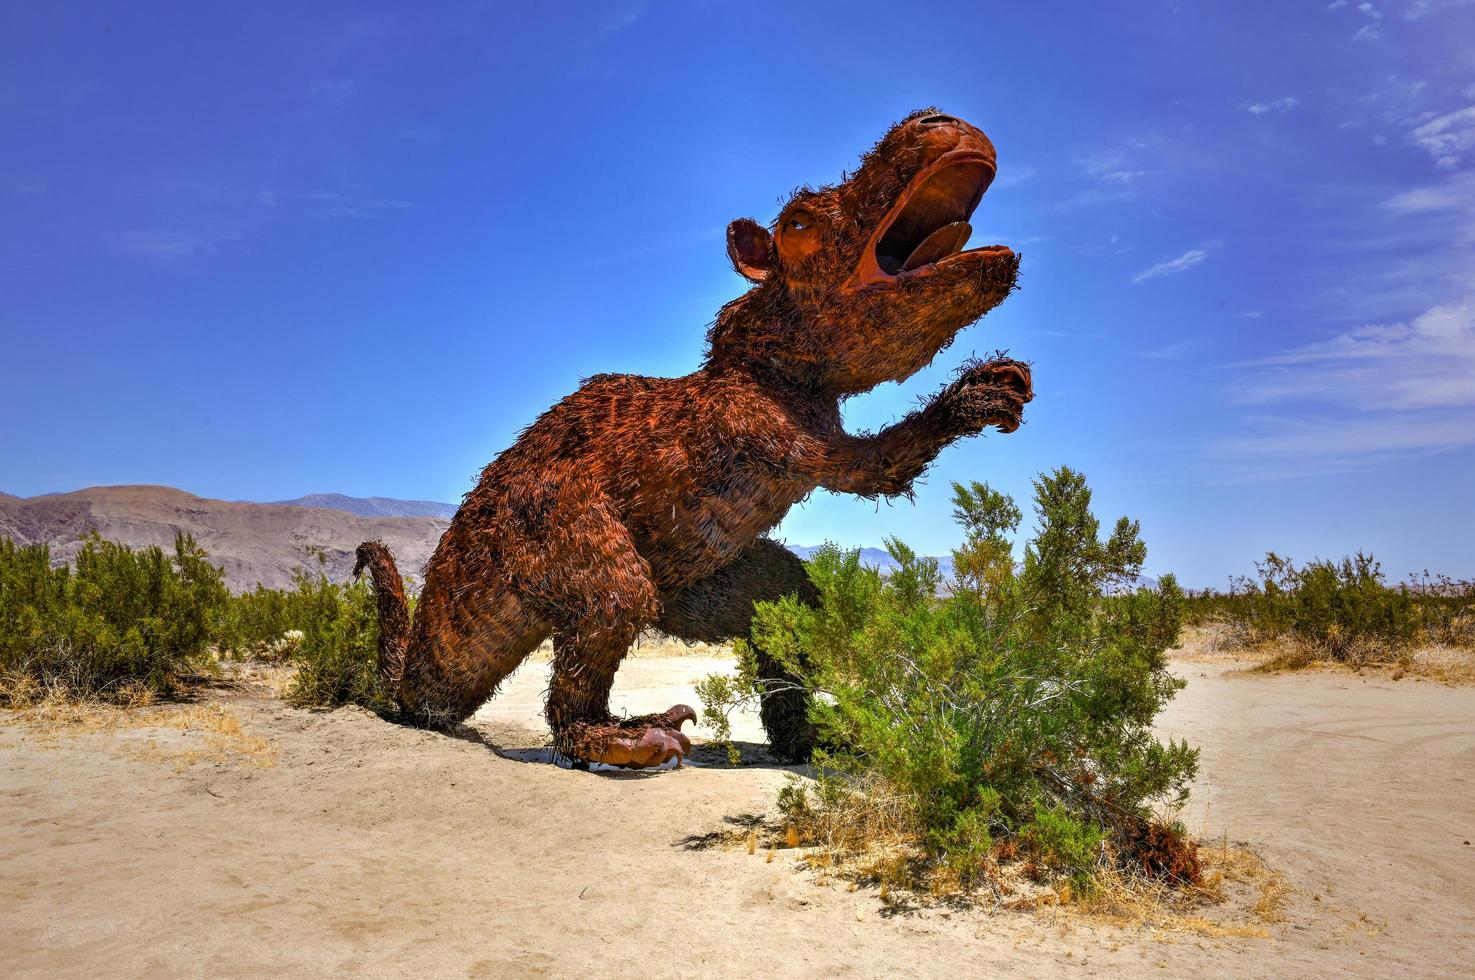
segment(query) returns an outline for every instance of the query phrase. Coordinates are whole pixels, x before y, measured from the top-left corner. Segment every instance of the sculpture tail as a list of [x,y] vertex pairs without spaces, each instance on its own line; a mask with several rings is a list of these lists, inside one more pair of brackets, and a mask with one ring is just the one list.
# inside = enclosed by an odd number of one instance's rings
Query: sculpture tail
[[410,629],[410,616],[402,578],[387,547],[380,540],[362,543],[357,550],[353,576],[358,577],[365,569],[369,571],[376,598],[379,624],[379,670],[396,701],[402,703],[402,689]]

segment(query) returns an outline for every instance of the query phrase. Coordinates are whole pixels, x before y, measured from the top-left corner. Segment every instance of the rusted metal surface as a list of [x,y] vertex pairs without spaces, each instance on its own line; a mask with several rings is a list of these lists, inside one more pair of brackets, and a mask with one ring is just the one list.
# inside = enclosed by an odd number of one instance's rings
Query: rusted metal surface
[[[555,656],[546,714],[559,751],[574,759],[638,767],[683,757],[690,745],[679,726],[694,717],[688,707],[623,721],[612,716],[608,698],[617,667],[640,630],[656,625],[679,637],[718,641],[747,633],[753,601],[792,593],[814,600],[800,560],[763,536],[816,487],[868,497],[910,495],[913,482],[948,443],[992,427],[1012,433],[1032,392],[1029,366],[1004,357],[972,362],[922,407],[876,434],[849,435],[840,424],[842,399],[913,375],[1015,288],[1019,259],[1003,245],[963,251],[969,219],[995,173],[995,149],[981,130],[928,109],[894,126],[839,185],[796,191],[770,228],[744,217],[729,225],[728,250],[735,269],[755,285],[718,312],[703,365],[683,378],[597,375],[541,416],[482,472],[429,562],[413,625],[408,623],[398,574],[387,550],[371,541],[358,554],[377,586],[381,609],[381,666],[409,720],[446,727],[470,715],[547,635],[553,635]],[[802,702],[791,693],[765,700],[764,722],[777,752],[802,758],[813,744]]]

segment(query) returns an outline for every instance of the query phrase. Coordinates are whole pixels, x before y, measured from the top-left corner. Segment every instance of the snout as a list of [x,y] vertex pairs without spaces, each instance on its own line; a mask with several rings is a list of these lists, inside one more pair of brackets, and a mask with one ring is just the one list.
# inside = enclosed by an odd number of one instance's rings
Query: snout
[[943,156],[954,153],[966,154],[987,160],[991,169],[996,165],[996,149],[983,131],[958,117],[936,112],[930,112],[909,121],[922,151],[921,156],[924,160],[935,160]]

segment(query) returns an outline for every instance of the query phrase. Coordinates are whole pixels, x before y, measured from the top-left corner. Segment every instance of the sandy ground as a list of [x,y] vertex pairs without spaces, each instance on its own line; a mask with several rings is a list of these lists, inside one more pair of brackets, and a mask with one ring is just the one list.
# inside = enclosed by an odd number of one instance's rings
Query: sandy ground
[[[785,776],[781,768],[701,766],[644,774],[575,773],[546,764],[539,708],[547,665],[532,663],[474,720],[478,738],[458,738],[398,728],[355,710],[316,714],[286,708],[262,690],[222,695],[245,737],[160,728],[49,736],[0,719],[0,960],[8,976],[282,975],[509,976],[626,973],[654,976],[1122,976],[1469,976],[1475,945],[1475,688],[1329,674],[1239,675],[1223,660],[1179,660],[1189,685],[1163,718],[1162,730],[1202,746],[1202,771],[1188,823],[1206,836],[1251,842],[1292,884],[1284,923],[1268,926],[1269,939],[1215,939],[1079,923],[1052,913],[929,910],[891,915],[872,892],[818,884],[783,850],[773,862],[735,847],[693,848],[689,840],[763,808]],[[692,699],[691,681],[728,662],[699,656],[634,658],[622,669],[615,699],[633,713]],[[740,720],[738,738],[756,738],[753,719]]]

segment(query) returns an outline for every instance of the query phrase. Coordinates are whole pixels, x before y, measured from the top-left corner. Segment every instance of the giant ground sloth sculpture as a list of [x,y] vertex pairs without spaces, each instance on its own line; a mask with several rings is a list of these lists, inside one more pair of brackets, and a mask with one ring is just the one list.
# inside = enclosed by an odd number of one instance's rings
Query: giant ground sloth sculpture
[[[573,759],[633,767],[657,765],[690,750],[680,725],[696,716],[682,704],[663,714],[617,720],[608,705],[614,675],[633,640],[647,626],[691,640],[720,641],[748,633],[754,602],[790,594],[815,599],[800,560],[763,534],[817,487],[869,497],[902,495],[948,443],[991,426],[1013,432],[1032,393],[1028,367],[1005,357],[971,364],[923,407],[874,435],[850,435],[842,428],[840,400],[913,374],[1014,289],[1019,259],[1003,245],[960,251],[971,231],[968,221],[996,172],[996,151],[982,131],[929,108],[894,126],[840,185],[795,192],[770,231],[746,217],[732,222],[727,235],[731,263],[755,287],[723,308],[710,329],[705,363],[684,378],[597,375],[540,417],[482,472],[429,561],[414,623],[409,622],[401,579],[386,548],[375,541],[359,547],[357,571],[371,571],[380,617],[380,666],[407,720],[437,727],[455,725],[475,711],[542,640],[552,634],[555,654],[546,712],[558,751]],[[761,714],[774,751],[789,758],[806,757],[814,741],[802,695],[789,688],[765,696]],[[759,649],[760,665],[771,677],[780,672]]]

